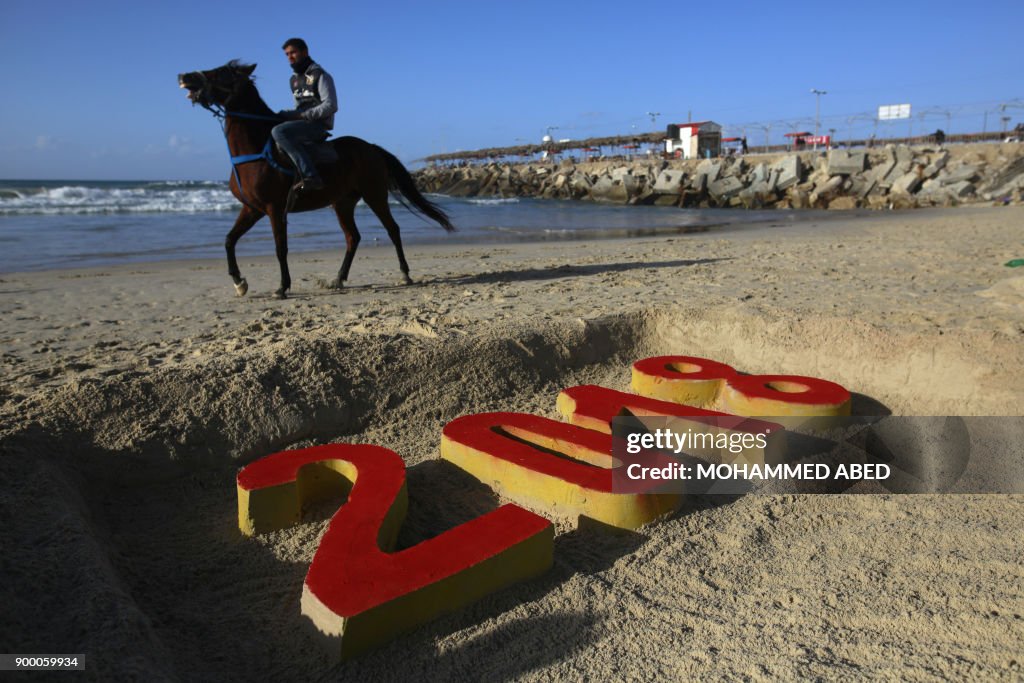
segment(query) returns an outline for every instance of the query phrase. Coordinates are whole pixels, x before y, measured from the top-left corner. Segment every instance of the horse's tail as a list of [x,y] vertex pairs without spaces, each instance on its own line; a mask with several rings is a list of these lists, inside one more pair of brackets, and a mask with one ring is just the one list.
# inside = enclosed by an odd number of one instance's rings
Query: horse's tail
[[406,168],[394,155],[379,146],[374,145],[385,161],[388,173],[388,188],[399,202],[410,211],[427,217],[439,223],[446,231],[451,232],[457,230],[451,223],[448,215],[438,206],[424,197],[415,184],[414,180]]

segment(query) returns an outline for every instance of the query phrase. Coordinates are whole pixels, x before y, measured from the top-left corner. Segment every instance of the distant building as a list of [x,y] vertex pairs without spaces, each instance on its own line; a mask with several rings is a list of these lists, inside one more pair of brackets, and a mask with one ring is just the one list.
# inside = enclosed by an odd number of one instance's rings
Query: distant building
[[665,142],[665,149],[668,154],[678,156],[685,159],[697,158],[716,157],[721,154],[721,126],[711,121],[669,124],[667,128],[667,138]]

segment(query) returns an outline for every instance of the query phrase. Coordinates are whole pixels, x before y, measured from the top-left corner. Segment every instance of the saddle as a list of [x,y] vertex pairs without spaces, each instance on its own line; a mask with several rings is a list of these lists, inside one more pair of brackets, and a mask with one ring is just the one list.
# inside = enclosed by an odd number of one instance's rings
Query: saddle
[[325,131],[323,139],[319,142],[305,145],[315,166],[319,167],[334,164],[338,162],[339,158],[335,149],[328,140],[329,134]]
[[[307,143],[305,146],[310,159],[319,171],[323,172],[325,168],[336,164],[339,160],[338,154],[328,139],[329,134],[325,131],[321,140],[314,143]],[[293,172],[297,170],[291,158],[274,142],[274,158],[283,166]]]

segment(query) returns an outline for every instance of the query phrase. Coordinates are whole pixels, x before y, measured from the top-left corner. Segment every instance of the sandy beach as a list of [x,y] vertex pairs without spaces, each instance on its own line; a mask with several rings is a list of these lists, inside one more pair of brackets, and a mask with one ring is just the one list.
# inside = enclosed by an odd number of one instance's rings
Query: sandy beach
[[492,491],[437,456],[442,426],[464,413],[503,409],[556,417],[555,398],[561,388],[588,382],[626,391],[631,362],[652,355],[685,354],[725,361],[743,372],[811,375],[840,383],[853,392],[855,414],[1024,415],[1024,269],[1002,265],[1024,255],[1024,207],[975,206],[830,217],[794,225],[785,216],[754,229],[629,239],[481,245],[412,245],[405,249],[416,285],[401,287],[397,259],[384,233],[366,233],[345,291],[324,288],[340,266],[341,250],[291,255],[293,296],[276,301],[277,265],[272,258],[241,259],[250,295],[236,299],[223,260],[151,263],[104,268],[0,275],[3,378],[0,389],[0,574],[0,639],[11,652],[86,652],[92,678],[396,680],[400,678],[505,680],[791,678],[1019,679],[1024,671],[1024,495],[822,495],[697,498],[671,517],[631,533],[584,522],[557,519],[554,566],[548,573],[436,620],[352,661],[333,666],[306,637],[299,602],[303,578],[333,509],[313,510],[299,527],[247,539],[237,529],[235,475],[240,467],[276,450],[332,442],[376,444],[397,451],[407,462],[410,508],[398,545],[411,546],[500,505]]

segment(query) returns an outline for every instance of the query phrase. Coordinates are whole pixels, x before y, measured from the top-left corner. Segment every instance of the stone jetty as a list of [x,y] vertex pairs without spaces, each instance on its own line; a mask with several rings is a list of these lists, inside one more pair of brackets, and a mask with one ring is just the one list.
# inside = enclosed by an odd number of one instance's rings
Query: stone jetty
[[888,146],[881,148],[792,153],[784,155],[752,155],[700,160],[641,159],[632,161],[616,160],[481,164],[451,167],[433,166],[416,171],[417,184],[425,191],[457,197],[529,197],[586,200],[611,203],[706,208],[717,207],[760,208],[880,209],[954,205],[979,202],[1021,203],[1024,190],[1024,143],[924,147]]

